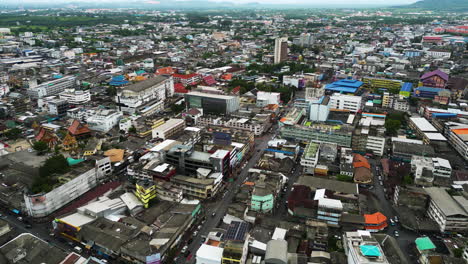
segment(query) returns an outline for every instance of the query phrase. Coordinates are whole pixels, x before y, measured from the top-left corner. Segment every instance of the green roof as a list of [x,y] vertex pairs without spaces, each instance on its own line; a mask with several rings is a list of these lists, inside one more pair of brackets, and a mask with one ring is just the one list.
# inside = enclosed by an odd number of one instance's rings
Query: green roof
[[68,156],[67,161],[70,167],[71,166],[72,166],[80,163],[84,161],[84,159],[74,159],[69,157]]
[[436,247],[430,239],[429,237],[419,237],[421,238],[417,238],[415,241],[417,247],[420,251],[424,250],[428,250],[435,249]]
[[371,257],[380,257],[381,255],[381,253],[379,247],[372,245],[360,245],[360,248],[361,252],[364,256]]

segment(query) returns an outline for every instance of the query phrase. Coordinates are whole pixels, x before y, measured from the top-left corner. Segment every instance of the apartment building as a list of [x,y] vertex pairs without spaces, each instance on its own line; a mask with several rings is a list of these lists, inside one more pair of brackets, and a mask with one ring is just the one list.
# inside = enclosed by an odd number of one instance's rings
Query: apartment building
[[61,99],[54,99],[47,102],[48,113],[59,117],[63,117],[67,115],[67,111],[69,108],[69,102],[65,100]]
[[380,78],[368,77],[364,77],[363,79],[362,77],[362,81],[367,87],[374,88],[381,88],[394,89],[398,89],[398,90],[402,87],[403,83],[401,80],[391,79]]
[[326,197],[325,193],[327,189],[317,189],[314,196],[314,199],[317,203],[317,219],[321,221],[325,222],[330,226],[338,227],[341,217],[343,210],[343,205],[341,201],[337,199],[331,199]]
[[358,96],[347,95],[338,93],[334,93],[330,98],[330,103],[329,101],[330,109],[347,110],[351,112],[356,112],[360,110],[362,105],[362,97]]
[[288,54],[288,39],[286,38],[277,38],[275,39],[274,56],[274,63],[277,64],[287,60]]
[[86,104],[91,101],[91,95],[89,90],[83,90],[67,89],[63,92],[59,93],[59,98],[67,101],[72,105],[81,105]]
[[441,232],[459,232],[464,233],[468,228],[468,200],[463,196],[451,196],[445,188],[434,187],[424,188],[430,198],[430,203],[427,212],[428,216],[437,223]]
[[73,88],[76,84],[76,77],[72,76],[66,76],[61,78],[42,83],[38,85],[32,85],[28,88],[27,93],[31,98],[36,99],[53,95],[56,95],[68,89]]
[[164,140],[184,130],[185,126],[185,121],[182,119],[174,119],[172,118],[168,120],[163,124],[158,126],[152,130],[152,138],[157,138],[164,139]]
[[225,118],[213,116],[203,116],[198,119],[198,124],[202,126],[220,126],[248,131],[253,132],[255,136],[259,136],[263,134],[267,130],[271,124],[269,115],[262,118],[262,119],[257,115],[254,119],[242,118]]

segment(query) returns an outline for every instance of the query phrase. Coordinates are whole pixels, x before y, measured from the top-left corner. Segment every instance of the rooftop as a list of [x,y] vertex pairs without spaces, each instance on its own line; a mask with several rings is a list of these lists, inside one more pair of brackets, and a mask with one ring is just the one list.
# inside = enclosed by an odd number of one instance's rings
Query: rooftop
[[431,198],[432,201],[437,204],[441,211],[447,216],[454,216],[458,215],[461,216],[468,217],[468,213],[467,208],[468,200],[461,196],[456,198],[463,198],[461,199],[455,199],[447,193],[446,189],[437,187],[428,187],[430,188],[425,188],[425,190]]
[[433,243],[429,237],[420,237],[415,240],[415,242],[417,247],[419,251],[427,250],[431,250],[436,248],[436,247]]
[[125,91],[126,90],[134,92],[140,92],[159,84],[169,79],[169,77],[159,75],[154,78],[151,78],[144,81],[138,82],[136,83],[123,88],[121,89]]
[[314,189],[326,189],[331,191],[343,193],[348,194],[352,194],[356,195],[359,194],[358,186],[357,184],[338,181],[334,180],[326,179],[320,177],[304,176],[300,176],[296,184],[297,185],[302,185],[310,187]]

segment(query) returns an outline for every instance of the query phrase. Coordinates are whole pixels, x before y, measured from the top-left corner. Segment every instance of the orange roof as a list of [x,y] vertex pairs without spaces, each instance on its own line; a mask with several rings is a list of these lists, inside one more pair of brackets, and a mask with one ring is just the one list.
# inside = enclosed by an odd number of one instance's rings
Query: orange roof
[[220,245],[220,241],[213,240],[209,239],[211,240],[208,240],[206,244],[217,247]]
[[460,129],[452,129],[453,132],[458,135],[464,135],[468,134],[468,128],[462,128]]
[[253,186],[256,184],[253,182],[248,182],[248,181],[244,183],[244,185]]
[[231,80],[232,78],[232,74],[224,74],[224,76],[223,74],[221,78],[225,80]]
[[175,72],[175,70],[171,67],[165,67],[163,68],[157,69],[156,74],[160,75],[167,74],[174,74]]
[[111,162],[119,162],[123,160],[124,156],[124,154],[125,150],[121,149],[111,149],[105,152],[104,153],[105,156],[109,157]]
[[377,225],[387,221],[387,217],[381,213],[379,212],[377,212],[373,214],[364,214],[365,222],[367,224],[373,224]]
[[354,168],[364,167],[370,169],[370,165],[367,159],[363,156],[359,154],[354,154],[353,164]]

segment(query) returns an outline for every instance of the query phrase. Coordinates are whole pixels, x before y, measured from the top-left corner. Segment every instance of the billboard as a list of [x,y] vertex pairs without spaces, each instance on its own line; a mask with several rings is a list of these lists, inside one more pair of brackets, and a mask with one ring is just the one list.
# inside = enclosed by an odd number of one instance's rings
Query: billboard
[[161,262],[161,260],[160,253],[157,253],[146,257],[146,264],[160,264]]

